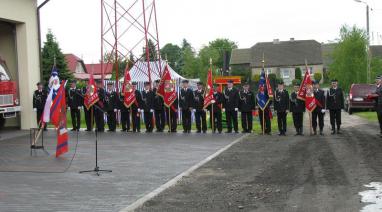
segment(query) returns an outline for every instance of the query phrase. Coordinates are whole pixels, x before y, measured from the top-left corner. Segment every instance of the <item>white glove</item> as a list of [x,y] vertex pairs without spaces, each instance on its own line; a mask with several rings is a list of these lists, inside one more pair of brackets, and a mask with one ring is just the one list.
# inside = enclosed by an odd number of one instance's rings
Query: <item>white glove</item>
[[192,112],[196,112],[196,109],[192,109]]
[[205,113],[206,112],[209,111],[207,109],[203,109]]
[[233,109],[236,111],[238,111],[238,108]]
[[213,105],[216,101],[215,100],[211,100],[211,102]]
[[67,111],[70,111],[70,107],[69,108],[68,106]]
[[149,110],[151,111],[149,112],[154,113],[154,110],[152,109]]
[[77,108],[80,110],[83,108],[80,106]]
[[141,112],[141,109],[139,108],[138,107],[137,112]]
[[36,113],[37,109],[38,108],[33,108],[33,112],[34,110]]
[[321,113],[325,113],[326,111],[327,110],[323,109],[322,108]]
[[225,112],[225,108],[223,108],[222,111]]
[[117,112],[119,110],[115,109],[114,108],[114,112]]

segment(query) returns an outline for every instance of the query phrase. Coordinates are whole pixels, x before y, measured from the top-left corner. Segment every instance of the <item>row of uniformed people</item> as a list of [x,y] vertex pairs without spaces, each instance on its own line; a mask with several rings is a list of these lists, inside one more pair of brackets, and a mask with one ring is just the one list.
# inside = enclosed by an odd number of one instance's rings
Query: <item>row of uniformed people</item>
[[[228,81],[227,86],[221,94],[214,85],[214,91],[215,103],[206,109],[203,108],[205,91],[202,83],[198,83],[196,91],[192,91],[187,80],[182,80],[182,87],[179,91],[179,98],[172,104],[175,105],[175,110],[167,110],[162,99],[156,92],[159,81],[155,81],[154,85],[154,89],[150,90],[150,85],[147,81],[143,91],[135,90],[136,100],[129,108],[124,105],[124,96],[116,93],[112,83],[108,83],[107,88],[104,90],[101,82],[97,82],[99,101],[93,107],[88,109],[84,107],[83,96],[86,94],[87,86],[81,89],[76,88],[76,81],[70,82],[70,87],[67,93],[67,104],[71,114],[73,131],[80,129],[80,108],[84,108],[87,132],[92,130],[92,122],[93,116],[98,131],[104,131],[104,114],[107,114],[107,123],[110,131],[116,131],[116,114],[120,113],[120,122],[122,127],[122,131],[130,131],[130,124],[133,132],[140,132],[140,117],[142,111],[144,115],[144,122],[146,126],[146,132],[152,132],[154,128],[153,115],[155,115],[155,123],[157,132],[163,132],[166,122],[169,123],[169,132],[176,132],[177,128],[177,117],[178,99],[179,99],[179,110],[181,110],[183,131],[185,133],[190,133],[191,129],[191,115],[194,111],[197,132],[207,132],[207,110],[214,113],[209,115],[214,119],[214,131],[222,132],[222,112],[226,113],[227,133],[235,132],[238,133],[238,112],[241,111],[241,122],[243,133],[248,133],[252,132],[253,115],[252,112],[257,109],[255,95],[250,89],[249,84],[246,82],[241,90],[234,87],[232,81]],[[312,113],[312,124],[315,135],[317,133],[317,124],[322,135],[324,124],[323,118],[327,107],[330,111],[330,116],[333,133],[340,131],[341,117],[340,111],[343,107],[343,97],[342,90],[337,87],[337,81],[332,81],[332,87],[325,96],[324,91],[319,88],[319,82],[314,82],[314,94],[319,103],[315,110]],[[280,83],[275,93],[274,104],[274,109],[277,113],[277,118],[280,135],[285,135],[286,131],[286,117],[288,111],[292,112],[293,120],[297,135],[302,135],[303,121],[303,114],[305,110],[305,103],[301,100],[297,99],[297,93],[299,88],[299,84],[294,85],[294,91],[289,98],[288,91],[285,90],[283,83]],[[38,83],[38,89],[34,92],[33,106],[37,112],[37,120],[40,120],[47,94],[43,88],[41,83]],[[263,111],[264,113],[264,130],[266,134],[270,134],[271,130],[270,118],[271,114],[270,108],[270,104],[263,110],[259,110],[260,125],[263,127]],[[134,90],[136,83],[133,83]],[[94,116],[91,115],[93,110]]]

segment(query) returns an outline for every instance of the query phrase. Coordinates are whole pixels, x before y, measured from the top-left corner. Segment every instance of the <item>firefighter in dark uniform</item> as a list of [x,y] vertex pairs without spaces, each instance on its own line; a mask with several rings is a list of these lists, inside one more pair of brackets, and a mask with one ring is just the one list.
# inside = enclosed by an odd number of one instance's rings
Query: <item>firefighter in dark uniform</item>
[[289,108],[289,94],[287,90],[285,90],[283,82],[278,82],[278,87],[275,93],[274,104],[274,110],[277,111],[277,119],[279,132],[279,136],[286,136],[287,124],[287,115]]
[[189,85],[189,81],[187,80],[183,80],[182,83],[182,87],[179,96],[180,96],[179,105],[181,110],[182,116],[183,133],[190,133],[191,131],[191,113],[193,109],[193,99],[194,99],[193,95],[193,91],[188,87]]
[[[214,85],[214,92],[213,97],[214,95],[214,100],[211,102],[213,103],[208,106],[208,110],[210,111],[210,117],[214,117],[213,118],[214,122],[213,130],[212,128],[213,133],[215,133],[217,128],[219,133],[222,133],[222,104],[224,100],[224,97],[222,93],[218,91],[217,85],[215,83]],[[212,126],[212,118],[210,119],[210,123]],[[212,113],[212,108],[213,110],[213,116]]]
[[80,112],[82,104],[81,91],[82,90],[77,89],[76,86],[76,81],[74,80],[72,80],[70,84],[70,87],[67,93],[67,105],[70,111],[72,122],[73,129],[70,131],[78,131],[80,130],[81,118],[81,112]]
[[157,80],[156,79],[155,84],[153,91],[155,96],[154,97],[154,109],[155,119],[156,131],[159,132],[163,132],[165,125],[166,119],[164,102],[162,97],[157,93],[160,81],[161,80]]
[[155,95],[153,91],[151,90],[151,86],[150,82],[145,82],[144,85],[144,89],[142,92],[142,104],[141,109],[143,110],[144,114],[144,120],[146,128],[146,133],[150,133],[152,132],[154,127],[153,123],[154,101]]
[[85,80],[85,87],[82,88],[82,93],[81,91],[82,99],[82,104],[84,109],[84,113],[86,125],[86,130],[84,131],[92,131],[93,125],[92,121],[95,122],[92,120],[91,113],[92,113],[91,111],[93,107],[92,105],[88,110],[86,107],[84,102],[85,98],[84,98],[87,92],[88,88],[88,80]]
[[224,96],[224,103],[223,103],[226,116],[227,124],[227,129],[228,129],[226,133],[232,133],[232,123],[235,133],[238,133],[238,117],[239,97],[239,93],[237,89],[233,87],[233,81],[228,79],[227,86],[223,92]]
[[207,129],[206,112],[204,108],[204,96],[205,92],[203,89],[203,84],[202,82],[198,82],[197,85],[197,90],[194,91],[194,101],[195,119],[197,131],[197,133],[201,133],[203,130],[203,133],[206,133]]
[[[33,109],[37,114],[37,123],[41,128],[41,123],[40,123],[44,108],[47,97],[47,95],[48,95],[46,91],[43,87],[43,83],[39,82],[35,85],[37,86],[37,90],[34,91],[33,98]],[[46,131],[46,126],[45,124],[44,130]]]
[[316,107],[312,112],[312,124],[314,135],[318,134],[317,133],[317,120],[318,118],[318,123],[320,134],[321,135],[323,135],[324,121],[325,111],[326,113],[325,106],[325,94],[324,92],[320,87],[319,81],[314,81],[314,86],[313,93],[314,91],[314,96],[317,102]]
[[243,85],[243,90],[239,92],[239,109],[241,113],[241,121],[242,129],[243,129],[242,133],[251,133],[253,128],[253,116],[252,112],[255,108],[255,97],[253,92],[249,90],[250,86],[248,82]]
[[141,110],[140,108],[142,104],[142,99],[141,92],[136,89],[137,82],[132,82],[132,86],[135,91],[135,93],[136,101],[132,104],[130,108],[132,116],[132,124],[133,132],[140,132],[140,114]]
[[296,131],[296,135],[303,135],[303,117],[305,110],[305,103],[304,101],[297,98],[298,97],[298,93],[300,86],[300,84],[299,83],[295,83],[294,88],[294,93],[293,91],[290,97],[290,110],[292,113],[293,120]]
[[368,98],[375,99],[375,109],[377,114],[378,122],[379,120],[380,132],[380,136],[382,139],[382,76],[377,76],[376,79],[376,91],[373,93],[368,95]]
[[105,91],[102,84],[102,81],[97,81],[97,91],[99,99],[99,101],[93,106],[94,110],[93,112],[96,125],[96,130],[99,132],[104,132],[104,113],[106,112],[104,107],[105,101],[104,103],[105,97]]
[[121,118],[121,125],[122,127],[121,132],[129,132],[130,130],[130,113],[129,108],[125,106],[124,101],[124,91],[121,91],[119,96],[118,99],[119,99],[118,104],[118,109],[120,110]]
[[330,121],[332,129],[332,134],[335,134],[337,131],[337,134],[341,134],[340,130],[341,122],[341,111],[344,107],[344,97],[342,89],[338,87],[338,82],[336,79],[332,80],[332,86],[327,92],[326,98],[327,108],[330,112]]
[[107,84],[107,90],[105,94],[105,110],[107,113],[107,123],[109,128],[108,131],[111,132],[115,132],[116,130],[116,119],[117,105],[117,101],[118,95],[114,90],[112,81]]

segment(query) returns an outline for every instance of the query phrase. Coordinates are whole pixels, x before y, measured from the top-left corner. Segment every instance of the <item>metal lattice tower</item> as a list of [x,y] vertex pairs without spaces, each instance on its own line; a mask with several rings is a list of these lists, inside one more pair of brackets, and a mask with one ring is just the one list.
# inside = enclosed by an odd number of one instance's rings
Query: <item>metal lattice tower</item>
[[[118,61],[121,59],[129,59],[130,55],[132,55],[135,61],[147,61],[147,68],[138,69],[147,76],[150,82],[152,81],[150,62],[150,58],[153,60],[159,61],[159,66],[161,66],[160,50],[155,0],[101,0],[101,58],[102,80],[104,80],[105,69],[110,65],[115,67],[116,75],[116,81],[122,76],[118,76]],[[154,42],[153,43],[157,52],[149,52],[149,39]],[[142,47],[145,51],[145,54],[140,55],[142,52]],[[161,73],[162,67],[158,67],[158,68]],[[118,83],[116,83],[117,89],[118,91]],[[105,52],[107,56],[105,58]]]

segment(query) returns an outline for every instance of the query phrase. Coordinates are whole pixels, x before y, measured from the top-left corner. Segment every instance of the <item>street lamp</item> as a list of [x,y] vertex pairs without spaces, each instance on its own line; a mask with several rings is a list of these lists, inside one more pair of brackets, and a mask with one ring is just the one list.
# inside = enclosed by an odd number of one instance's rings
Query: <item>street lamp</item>
[[362,3],[366,5],[366,19],[367,37],[367,83],[370,83],[370,50],[370,38],[369,21],[369,6],[367,2],[360,0],[353,0],[358,3]]

